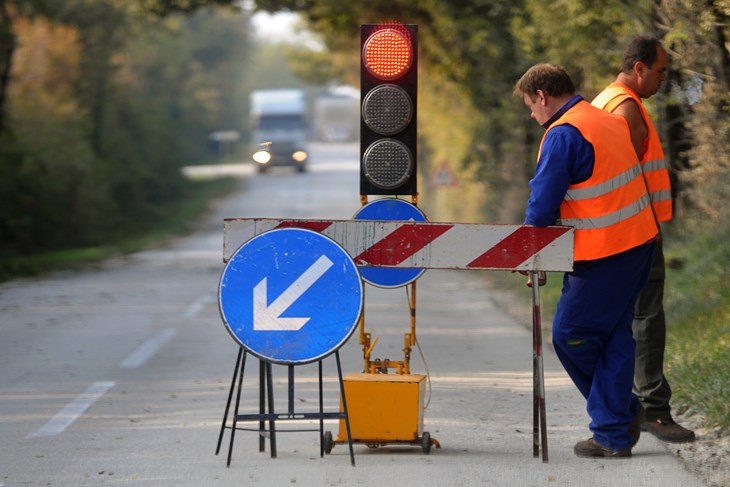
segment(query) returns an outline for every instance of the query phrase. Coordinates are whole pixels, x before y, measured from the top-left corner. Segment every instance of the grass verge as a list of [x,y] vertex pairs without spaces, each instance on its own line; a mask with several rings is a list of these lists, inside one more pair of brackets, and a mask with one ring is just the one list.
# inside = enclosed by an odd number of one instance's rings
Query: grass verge
[[160,217],[152,230],[146,225],[130,231],[128,237],[100,246],[59,250],[24,256],[14,256],[0,260],[0,282],[15,278],[32,276],[52,271],[84,268],[111,257],[135,252],[162,242],[171,237],[183,235],[189,232],[193,227],[192,223],[198,221],[206,211],[211,201],[232,191],[238,182],[232,178],[194,180],[190,191],[183,200],[160,209]]
[[668,261],[667,278],[664,301],[668,324],[665,371],[673,390],[673,402],[676,409],[691,412],[701,410],[707,417],[709,426],[730,429],[730,322],[730,247],[726,244],[730,236],[730,229],[721,229],[712,234],[696,237],[692,239],[676,237],[667,239],[665,254]]

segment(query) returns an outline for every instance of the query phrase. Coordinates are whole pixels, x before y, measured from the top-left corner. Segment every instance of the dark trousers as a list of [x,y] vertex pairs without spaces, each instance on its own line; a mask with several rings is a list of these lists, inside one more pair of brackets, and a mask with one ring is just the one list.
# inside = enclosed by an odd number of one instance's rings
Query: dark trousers
[[634,318],[632,325],[633,333],[636,343],[636,355],[633,390],[646,410],[646,420],[668,419],[671,415],[669,403],[672,393],[670,386],[663,372],[664,355],[666,338],[666,325],[663,302],[665,275],[665,264],[661,239],[658,239],[649,278],[647,284],[640,293],[636,303]]
[[587,411],[591,418],[590,428],[596,441],[610,449],[621,450],[631,447],[629,424],[639,408],[639,402],[632,392],[635,358],[635,347],[631,329],[636,298],[647,281],[655,243],[652,242],[609,257],[588,261],[575,261],[573,271],[565,274],[562,291],[553,323],[553,342],[557,355],[568,374],[587,401]]

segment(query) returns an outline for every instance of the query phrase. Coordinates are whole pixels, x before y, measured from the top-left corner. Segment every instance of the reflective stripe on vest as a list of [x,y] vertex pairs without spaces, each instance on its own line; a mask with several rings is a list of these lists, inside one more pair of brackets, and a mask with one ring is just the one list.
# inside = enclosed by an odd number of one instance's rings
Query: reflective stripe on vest
[[657,159],[646,161],[641,163],[644,172],[656,171],[661,170],[666,170],[666,166],[664,158],[659,158],[661,159]]
[[572,107],[549,127],[546,134],[555,126],[569,124],[577,129],[586,141],[593,146],[595,157],[592,175],[586,181],[569,186],[560,209],[558,224],[573,226],[575,230],[574,237],[574,260],[592,260],[616,254],[641,245],[656,237],[658,230],[651,208],[651,203],[642,174],[641,166],[633,149],[627,124],[624,119],[591,106],[583,100]]
[[637,177],[641,177],[641,168],[638,162],[622,173],[604,182],[590,187],[573,189],[569,189],[566,194],[565,199],[570,200],[582,200],[596,197],[604,195],[628,183]]
[[649,206],[650,202],[649,196],[645,194],[636,201],[611,213],[603,215],[599,217],[587,218],[557,219],[557,225],[562,225],[571,226],[578,230],[605,228],[611,226],[636,215]]
[[659,136],[653,123],[640,98],[625,85],[614,82],[607,87],[593,100],[592,105],[605,110],[612,112],[622,103],[628,99],[633,99],[639,108],[643,119],[648,131],[648,143],[646,151],[643,155],[641,161],[646,183],[651,197],[653,211],[658,222],[670,221],[673,216],[670,178]]

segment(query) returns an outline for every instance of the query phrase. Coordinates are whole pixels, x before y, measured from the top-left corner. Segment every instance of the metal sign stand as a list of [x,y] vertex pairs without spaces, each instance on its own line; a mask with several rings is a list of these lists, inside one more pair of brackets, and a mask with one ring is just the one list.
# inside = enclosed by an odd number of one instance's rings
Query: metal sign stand
[[[231,433],[226,466],[230,466],[236,430],[258,431],[259,437],[259,451],[265,451],[265,436],[269,437],[271,454],[271,458],[276,458],[276,432],[275,421],[280,420],[304,420],[319,419],[319,429],[308,429],[304,428],[280,430],[286,432],[296,432],[319,431],[320,435],[320,456],[323,457],[325,452],[325,443],[324,420],[329,419],[343,420],[349,434],[350,426],[347,404],[344,391],[344,386],[339,351],[335,351],[339,383],[342,410],[334,412],[325,412],[323,405],[323,383],[322,360],[318,360],[319,412],[296,412],[294,405],[294,365],[288,365],[288,409],[286,413],[274,413],[274,404],[272,370],[272,363],[260,359],[259,390],[259,414],[240,414],[240,402],[243,386],[243,378],[247,353],[244,348],[240,347],[230,387],[215,454],[219,454],[225,429],[230,429]],[[232,424],[228,425],[228,417],[234,390],[237,389],[235,406],[232,418]],[[255,422],[259,423],[258,428],[245,428],[237,424],[241,422]],[[351,439],[349,445],[351,464],[355,465],[353,444]],[[238,375],[238,383],[236,388],[236,379]],[[265,428],[268,420],[269,428]]]
[[[232,426],[227,425],[228,416],[237,378],[239,374],[239,368],[244,368],[246,357],[246,351],[240,346],[237,357],[221,426],[215,454],[219,454],[225,429],[232,429]],[[259,410],[260,414],[265,414],[265,400],[267,396],[264,386],[267,377],[266,368],[267,364],[263,361],[260,361],[260,371]],[[265,449],[265,438],[266,434],[265,425],[265,421],[259,421],[259,451],[263,452]],[[270,423],[270,429],[273,433],[269,435],[271,446],[270,444],[272,457],[276,457],[276,448],[274,424]],[[269,406],[270,410],[273,410],[273,394],[269,393],[268,396],[272,402]],[[228,464],[230,464],[230,451],[229,453]],[[238,397],[240,398],[240,385]]]

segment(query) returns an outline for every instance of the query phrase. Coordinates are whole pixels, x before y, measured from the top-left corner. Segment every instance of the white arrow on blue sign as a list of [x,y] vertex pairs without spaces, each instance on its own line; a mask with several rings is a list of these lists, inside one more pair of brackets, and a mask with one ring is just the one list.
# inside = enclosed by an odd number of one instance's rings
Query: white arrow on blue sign
[[219,306],[224,323],[234,340],[251,353],[267,361],[286,364],[302,364],[322,359],[342,346],[352,334],[359,321],[362,310],[363,296],[362,282],[352,258],[332,239],[314,231],[296,228],[283,228],[262,233],[243,244],[228,261],[221,277],[219,289]]

